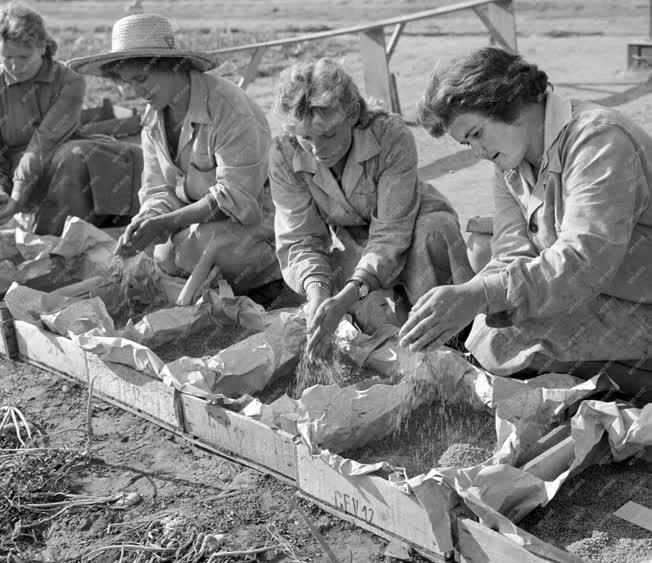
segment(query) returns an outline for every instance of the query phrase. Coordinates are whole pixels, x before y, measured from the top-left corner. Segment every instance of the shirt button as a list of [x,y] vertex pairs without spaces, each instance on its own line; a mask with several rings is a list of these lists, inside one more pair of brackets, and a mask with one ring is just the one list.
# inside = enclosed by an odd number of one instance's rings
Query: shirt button
[[529,225],[529,231],[534,234],[536,234],[537,233],[539,229],[537,224],[533,222],[530,222]]

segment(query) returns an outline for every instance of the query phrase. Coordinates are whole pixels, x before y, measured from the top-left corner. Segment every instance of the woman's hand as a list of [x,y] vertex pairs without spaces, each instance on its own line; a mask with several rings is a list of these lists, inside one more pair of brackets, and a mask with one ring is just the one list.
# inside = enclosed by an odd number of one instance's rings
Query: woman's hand
[[413,351],[419,351],[430,345],[442,345],[472,321],[476,315],[486,311],[486,304],[484,292],[481,280],[472,280],[464,284],[435,287],[425,294],[415,303],[406,322],[399,332],[401,346],[407,347]]
[[116,247],[115,254],[125,257],[133,256],[151,245],[164,242],[176,230],[167,214],[143,219],[134,218],[120,238]]
[[0,203],[0,225],[5,223],[11,219],[15,214],[21,211],[21,205],[15,199],[11,199],[1,198],[6,200],[1,202]]
[[308,340],[306,350],[310,359],[324,356],[331,344],[331,338],[343,317],[358,298],[357,293],[357,287],[348,284],[345,288],[334,297],[328,297],[327,293],[324,298],[320,297],[321,303],[315,307],[316,303],[309,298],[306,314],[307,322]]

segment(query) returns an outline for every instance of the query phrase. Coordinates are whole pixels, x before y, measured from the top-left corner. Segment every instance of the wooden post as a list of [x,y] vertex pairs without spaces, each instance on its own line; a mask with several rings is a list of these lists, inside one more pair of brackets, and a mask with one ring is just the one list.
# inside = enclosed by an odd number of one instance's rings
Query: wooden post
[[257,47],[254,51],[245,72],[238,85],[244,90],[246,90],[247,86],[255,79],[258,67],[263,55],[265,51],[265,47]]
[[390,75],[385,41],[384,28],[380,27],[365,31],[360,34],[360,50],[363,67],[364,77],[367,97],[381,103],[388,110],[395,111],[392,103],[392,99],[390,81]]
[[497,44],[506,50],[516,54],[517,50],[516,24],[513,9],[513,0],[496,0],[495,2],[486,6],[474,7],[473,10],[489,31],[491,36],[491,44]]
[[404,21],[400,23],[396,24],[386,51],[387,55],[387,61],[390,61],[398,43],[406,24]]

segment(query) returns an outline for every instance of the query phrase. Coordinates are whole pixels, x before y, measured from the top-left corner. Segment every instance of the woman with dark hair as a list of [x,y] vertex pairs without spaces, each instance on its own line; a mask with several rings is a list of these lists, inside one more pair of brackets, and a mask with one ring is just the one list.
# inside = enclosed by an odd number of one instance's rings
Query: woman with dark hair
[[140,148],[107,138],[82,140],[73,140],[80,121],[85,85],[83,78],[54,59],[58,45],[47,32],[42,17],[32,10],[17,3],[10,3],[0,11],[0,87],[3,93],[0,100],[0,223],[5,223],[17,212],[35,210],[35,231],[39,234],[60,234],[68,215],[75,215],[97,225],[121,215],[131,216],[138,208],[136,195],[140,182],[142,159]]
[[274,212],[268,185],[268,152],[272,137],[265,116],[257,104],[232,82],[205,73],[216,65],[214,59],[206,54],[175,48],[171,22],[156,14],[141,14],[123,17],[113,27],[111,52],[70,61],[69,65],[82,73],[110,77],[132,87],[136,95],[148,101],[143,119],[142,142],[144,169],[140,199],[141,207],[120,240],[117,251],[128,257],[154,244],[154,258],[162,269],[171,276],[190,274],[207,246],[212,254],[209,258],[237,293],[245,293],[281,278],[274,250],[273,220]]
[[354,311],[358,302],[374,290],[402,285],[410,302],[414,303],[429,289],[440,284],[464,282],[472,276],[456,214],[446,199],[431,186],[418,180],[417,153],[413,135],[399,116],[369,109],[352,79],[338,63],[326,58],[315,61],[298,63],[285,70],[281,76],[276,97],[276,108],[283,120],[286,134],[274,140],[270,160],[270,180],[276,211],[275,229],[277,253],[285,280],[292,289],[307,297],[308,355],[315,357],[322,356],[328,348],[332,334],[345,313]]
[[494,236],[491,261],[466,285],[434,288],[416,305],[401,332],[403,344],[415,349],[442,342],[472,320],[474,324],[466,345],[480,363],[493,374],[508,375],[524,371],[565,371],[584,377],[605,370],[626,392],[652,398],[652,364],[647,359],[652,349],[652,137],[617,111],[581,101],[566,100],[552,93],[546,74],[520,57],[495,48],[485,48],[454,62],[448,69],[436,70],[419,105],[419,120],[434,137],[446,133],[496,165]]

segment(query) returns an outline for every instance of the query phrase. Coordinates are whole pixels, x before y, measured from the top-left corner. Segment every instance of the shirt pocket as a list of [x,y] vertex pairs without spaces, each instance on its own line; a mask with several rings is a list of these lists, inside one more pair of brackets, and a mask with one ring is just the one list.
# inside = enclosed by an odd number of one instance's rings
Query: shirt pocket
[[365,178],[361,178],[356,186],[349,196],[348,198],[351,204],[359,214],[368,219],[372,216],[377,206],[377,188],[374,183]]
[[213,186],[217,183],[216,176],[217,165],[212,167],[213,168],[202,169],[197,166],[195,162],[191,162],[188,169],[185,179],[185,190],[189,198],[195,200],[200,199],[209,193],[209,188]]

